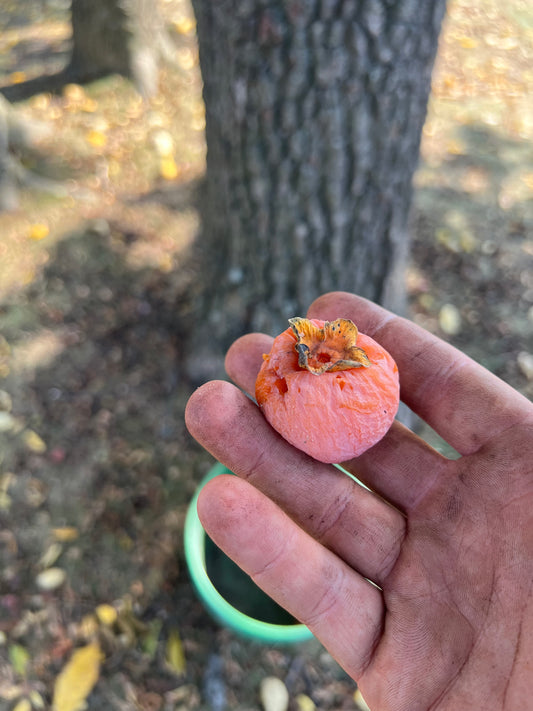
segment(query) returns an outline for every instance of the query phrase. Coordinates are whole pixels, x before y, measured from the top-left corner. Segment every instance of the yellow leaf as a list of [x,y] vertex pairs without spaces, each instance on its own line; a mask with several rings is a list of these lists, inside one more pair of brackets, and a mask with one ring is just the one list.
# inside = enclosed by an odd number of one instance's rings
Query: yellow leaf
[[79,633],[83,638],[88,639],[92,637],[97,633],[98,629],[98,623],[96,617],[93,615],[85,615],[80,622],[79,627]]
[[87,113],[92,113],[96,111],[98,107],[98,105],[96,101],[90,97],[85,97],[85,98],[81,106],[81,110]]
[[39,561],[39,565],[44,568],[51,568],[56,562],[60,556],[63,551],[63,546],[58,542],[52,542],[47,548],[44,552]]
[[12,711],[31,711],[32,707],[32,706],[30,702],[27,698],[21,698],[13,708]]
[[9,77],[10,81],[14,84],[21,83],[25,81],[27,77],[26,73],[22,71],[14,71]]
[[298,711],[316,711],[316,706],[311,698],[305,694],[301,693],[297,695],[295,700],[297,705]]
[[47,447],[45,443],[41,437],[37,433],[29,429],[24,432],[23,437],[24,444],[25,444],[27,448],[36,453],[43,453],[46,451]]
[[359,711],[370,711],[370,710],[359,689],[356,689],[355,694],[354,692],[353,698],[356,704]]
[[112,606],[108,604],[100,604],[95,608],[95,612],[98,619],[101,623],[107,626],[112,626],[116,622],[117,618],[117,613],[116,609]]
[[181,17],[173,22],[174,29],[177,33],[185,35],[191,34],[195,31],[196,27],[194,19],[187,17]]
[[98,643],[94,642],[75,651],[70,659],[55,680],[52,707],[54,711],[77,711],[83,707],[86,699],[92,690],[99,677],[100,665],[102,654]]
[[87,133],[86,138],[89,144],[95,147],[102,147],[106,145],[107,139],[106,135],[100,131],[96,130],[92,130]]
[[457,335],[461,330],[462,324],[461,315],[458,309],[452,304],[447,303],[442,306],[439,312],[438,319],[439,325],[443,332],[449,335]]
[[30,700],[33,708],[38,709],[45,709],[45,703],[40,693],[35,690],[31,690],[29,696]]
[[63,95],[67,100],[72,101],[82,101],[85,97],[85,91],[82,86],[75,84],[67,84],[63,89]]
[[170,632],[166,647],[166,661],[171,670],[176,674],[180,676],[184,674],[186,670],[186,661],[180,636],[178,630],[174,627]]
[[36,223],[31,226],[29,232],[29,237],[33,240],[38,241],[43,239],[49,235],[49,227],[44,223]]
[[466,36],[461,36],[458,40],[461,47],[467,49],[472,49],[477,47],[478,46],[478,42],[475,38]]
[[77,528],[68,526],[59,527],[52,529],[52,534],[56,541],[61,542],[70,542],[76,540],[78,537],[79,533]]
[[33,108],[43,111],[48,109],[50,105],[51,99],[51,94],[37,94],[29,101]]
[[455,155],[462,155],[465,153],[465,149],[461,141],[453,138],[447,142],[446,148],[449,153]]
[[174,159],[172,156],[166,156],[161,159],[160,164],[160,174],[164,179],[168,180],[172,180],[178,177],[179,171]]

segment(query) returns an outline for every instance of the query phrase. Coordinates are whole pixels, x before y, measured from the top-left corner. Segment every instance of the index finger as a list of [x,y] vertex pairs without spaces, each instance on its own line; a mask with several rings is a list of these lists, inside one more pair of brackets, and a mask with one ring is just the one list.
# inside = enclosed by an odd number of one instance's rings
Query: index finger
[[395,315],[365,299],[346,292],[332,292],[316,299],[308,311],[308,317],[332,320],[341,317],[352,319],[360,331],[375,339],[392,354],[399,368],[401,399],[462,455],[474,452],[500,432],[533,416],[533,408],[526,398],[457,349],[408,320]]

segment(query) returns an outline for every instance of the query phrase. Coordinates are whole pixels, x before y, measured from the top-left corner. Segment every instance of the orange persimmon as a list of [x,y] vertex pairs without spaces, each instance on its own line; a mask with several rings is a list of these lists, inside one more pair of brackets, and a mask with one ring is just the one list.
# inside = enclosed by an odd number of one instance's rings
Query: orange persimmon
[[389,429],[397,412],[399,401],[399,381],[397,365],[387,351],[370,337],[358,332],[353,322],[347,319],[339,319],[331,322],[297,318],[289,320],[290,327],[275,339],[270,353],[266,355],[256,381],[256,399],[268,422],[290,443],[321,462],[339,463],[360,455],[381,439]]

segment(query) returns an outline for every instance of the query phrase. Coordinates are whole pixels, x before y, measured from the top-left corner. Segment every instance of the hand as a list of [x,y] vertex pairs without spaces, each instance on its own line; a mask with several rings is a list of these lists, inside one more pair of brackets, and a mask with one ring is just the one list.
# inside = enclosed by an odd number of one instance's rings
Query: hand
[[[462,455],[449,461],[398,422],[374,448],[344,466],[374,491],[368,492],[333,467],[318,462],[290,446],[267,423],[256,405],[231,383],[215,381],[200,387],[190,399],[185,417],[192,436],[239,477],[219,476],[206,485],[198,502],[199,517],[208,533],[266,592],[308,627],[359,685],[368,705],[377,711],[525,710],[533,706],[533,406],[522,396],[460,352],[410,322],[348,293],[331,293],[316,300],[307,316],[331,320],[340,316],[352,319],[358,327],[388,349],[399,366],[402,399]],[[239,339],[227,353],[226,371],[239,387],[252,394],[262,354],[270,350],[271,338],[255,333]]]

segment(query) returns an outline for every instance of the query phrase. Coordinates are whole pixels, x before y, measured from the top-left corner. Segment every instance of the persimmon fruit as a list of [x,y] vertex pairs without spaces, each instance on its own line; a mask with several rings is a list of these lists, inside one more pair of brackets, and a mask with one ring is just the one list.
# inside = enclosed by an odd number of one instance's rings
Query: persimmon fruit
[[369,336],[359,332],[351,320],[341,318],[331,322],[312,319],[295,318],[289,320],[290,327],[275,338],[270,354],[263,356],[263,363],[256,381],[255,393],[257,402],[271,426],[293,445],[319,461],[330,463],[340,463],[360,455],[381,439],[391,426],[399,406],[399,379],[397,365],[388,352]]

